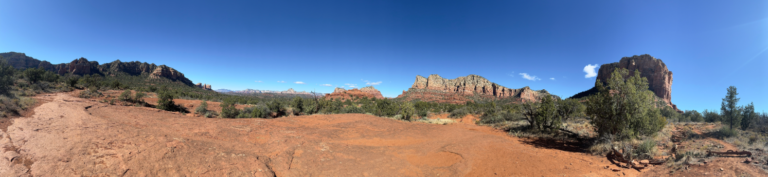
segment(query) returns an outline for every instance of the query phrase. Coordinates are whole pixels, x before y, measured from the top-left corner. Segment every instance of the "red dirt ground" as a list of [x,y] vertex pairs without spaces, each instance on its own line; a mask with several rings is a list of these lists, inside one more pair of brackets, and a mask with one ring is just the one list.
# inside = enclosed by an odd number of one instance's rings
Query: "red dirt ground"
[[[476,117],[468,116],[456,124],[440,125],[401,121],[362,114],[313,115],[266,119],[224,119],[195,117],[143,107],[111,105],[88,99],[74,97],[72,92],[37,96],[46,103],[34,109],[34,115],[15,119],[5,132],[0,132],[0,146],[5,147],[0,162],[0,176],[618,176],[639,176],[640,171],[616,168],[605,158],[582,153],[543,148],[528,144],[528,140],[515,138],[500,130],[474,124]],[[621,171],[616,172],[603,168],[607,166]]]
[[[37,107],[33,116],[15,119],[7,132],[3,132],[0,145],[18,149],[5,152],[5,158],[0,158],[0,176],[230,176],[565,176],[614,176],[623,172],[631,176],[638,175],[637,171],[625,170],[619,173],[603,169],[609,162],[603,158],[559,150],[536,148],[493,128],[467,124],[438,125],[406,122],[362,114],[322,115],[301,116],[272,119],[214,119],[185,116],[181,114],[140,107],[109,105],[61,93],[37,97],[50,102]],[[29,168],[12,162],[19,158],[27,158],[34,162]]]

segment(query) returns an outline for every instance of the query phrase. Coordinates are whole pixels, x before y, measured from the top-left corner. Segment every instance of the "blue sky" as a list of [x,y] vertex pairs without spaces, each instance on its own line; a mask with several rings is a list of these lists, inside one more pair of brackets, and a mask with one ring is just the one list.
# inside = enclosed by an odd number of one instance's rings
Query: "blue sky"
[[683,110],[719,109],[727,87],[732,85],[738,88],[742,105],[753,101],[758,111],[768,111],[768,51],[768,1],[443,1],[300,1],[286,0],[207,2],[195,1],[46,1],[30,0],[20,1],[0,0],[0,48],[0,52],[14,51],[54,63],[68,62],[81,56],[103,63],[119,59],[123,61],[141,61],[168,65],[181,71],[193,81],[212,84],[214,89],[308,90],[330,93],[335,86],[364,86],[374,84],[386,97],[394,97],[411,86],[417,75],[438,74],[448,79],[475,73],[511,89],[529,86],[534,90],[544,89],[566,98],[594,86],[595,77],[585,78],[584,66],[617,62],[623,56],[649,54],[663,60],[674,74],[671,100]]

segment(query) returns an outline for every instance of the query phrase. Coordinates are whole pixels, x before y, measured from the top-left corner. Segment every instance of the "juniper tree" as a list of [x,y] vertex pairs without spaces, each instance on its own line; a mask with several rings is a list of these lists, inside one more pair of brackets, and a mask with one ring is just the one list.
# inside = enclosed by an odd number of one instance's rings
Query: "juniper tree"
[[741,126],[742,130],[747,130],[752,125],[754,120],[758,117],[757,113],[754,111],[754,107],[753,103],[748,104],[750,105],[745,106],[741,114],[742,114]]
[[624,138],[631,138],[640,135],[649,135],[661,130],[666,123],[666,121],[662,115],[660,110],[656,108],[655,95],[648,88],[648,82],[646,78],[640,76],[640,72],[636,70],[633,76],[629,77],[628,70],[620,68],[613,71],[607,85],[605,85],[598,79],[595,85],[599,93],[588,98],[587,105],[587,116],[591,117],[591,124],[595,127],[596,131],[599,135],[619,135]]

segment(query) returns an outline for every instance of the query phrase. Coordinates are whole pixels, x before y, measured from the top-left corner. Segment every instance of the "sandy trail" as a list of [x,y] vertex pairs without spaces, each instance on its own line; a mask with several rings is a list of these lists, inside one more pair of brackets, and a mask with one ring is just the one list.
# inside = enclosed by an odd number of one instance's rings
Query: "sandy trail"
[[[537,148],[507,134],[489,127],[466,124],[438,125],[399,121],[362,114],[316,115],[269,119],[214,119],[193,117],[149,108],[109,105],[78,98],[62,93],[52,95],[44,95],[37,98],[52,100],[36,108],[34,116],[16,119],[0,139],[0,145],[18,149],[4,151],[4,158],[0,158],[0,176],[250,176],[595,176],[638,175],[637,171],[623,169],[619,173],[602,168],[611,164],[604,158],[560,150]],[[29,168],[13,160],[27,158],[34,162]]]

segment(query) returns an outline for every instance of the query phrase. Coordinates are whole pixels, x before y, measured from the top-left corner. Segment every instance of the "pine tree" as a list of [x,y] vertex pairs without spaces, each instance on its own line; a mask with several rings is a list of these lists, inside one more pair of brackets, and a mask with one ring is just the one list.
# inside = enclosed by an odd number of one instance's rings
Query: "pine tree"
[[738,95],[736,86],[730,86],[727,90],[727,95],[722,99],[721,108],[722,113],[725,121],[729,124],[730,128],[733,129],[734,125],[740,125],[741,115],[740,107],[737,106],[738,101],[741,99],[736,96]]

